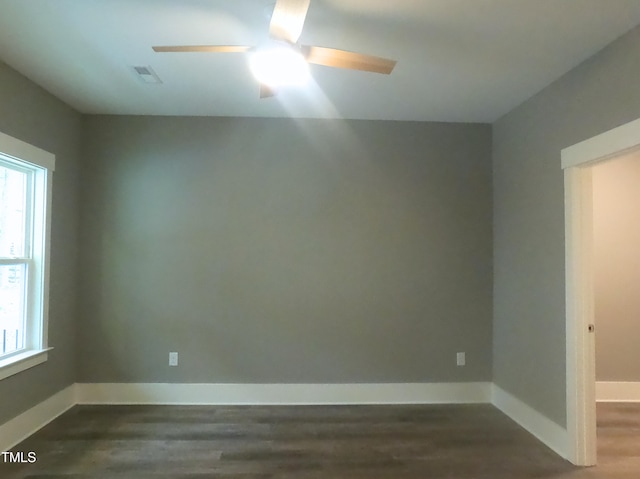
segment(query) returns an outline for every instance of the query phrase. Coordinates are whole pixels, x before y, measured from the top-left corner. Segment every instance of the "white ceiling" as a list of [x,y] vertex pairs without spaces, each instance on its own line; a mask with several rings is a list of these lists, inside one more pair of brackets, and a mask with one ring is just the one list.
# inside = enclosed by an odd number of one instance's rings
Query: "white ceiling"
[[[360,52],[395,59],[399,62],[391,76],[312,66],[313,83],[303,90],[286,90],[275,98],[259,100],[257,84],[249,72],[245,54],[177,53],[153,53],[151,45],[190,44],[229,44],[256,45],[267,40],[269,0],[0,0],[0,59],[83,113],[122,114],[342,118],[492,122],[630,29],[640,23],[640,0],[312,0],[300,42]],[[131,66],[151,66],[163,81],[161,85],[145,85],[133,74]]]

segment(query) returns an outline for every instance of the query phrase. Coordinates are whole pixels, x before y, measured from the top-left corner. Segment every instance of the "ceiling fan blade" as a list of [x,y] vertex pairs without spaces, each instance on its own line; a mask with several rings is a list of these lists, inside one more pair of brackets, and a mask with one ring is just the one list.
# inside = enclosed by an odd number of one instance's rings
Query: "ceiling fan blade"
[[277,0],[271,19],[269,33],[272,38],[279,40],[283,40],[293,44],[297,42],[301,34],[304,23],[311,0]]
[[332,67],[360,70],[384,74],[390,74],[393,70],[397,62],[394,60],[336,49],[313,46],[302,46],[301,50],[306,59],[310,63]]
[[234,53],[241,53],[249,50],[253,47],[234,45],[188,45],[184,46],[153,46],[152,49],[156,52],[201,52]]
[[264,84],[260,84],[260,99],[268,98],[271,97],[275,96],[275,91],[270,87]]

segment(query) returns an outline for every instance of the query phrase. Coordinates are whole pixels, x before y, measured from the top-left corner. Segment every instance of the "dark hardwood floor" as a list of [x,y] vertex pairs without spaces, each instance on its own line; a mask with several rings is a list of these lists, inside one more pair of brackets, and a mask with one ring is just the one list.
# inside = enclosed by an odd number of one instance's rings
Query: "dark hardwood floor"
[[640,405],[612,404],[598,406],[600,466],[581,470],[562,460],[491,405],[363,406],[222,407],[180,406],[78,406],[63,415],[15,448],[15,452],[35,452],[38,461],[19,465],[0,462],[1,479],[169,479],[202,479],[206,478],[245,479],[455,479],[588,479],[640,479]]

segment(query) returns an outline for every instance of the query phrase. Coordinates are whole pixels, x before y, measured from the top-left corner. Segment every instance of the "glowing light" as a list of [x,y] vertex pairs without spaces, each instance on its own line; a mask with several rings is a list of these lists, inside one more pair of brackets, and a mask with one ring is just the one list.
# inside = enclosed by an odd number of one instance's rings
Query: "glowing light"
[[302,54],[293,46],[285,44],[266,47],[255,50],[250,57],[250,67],[254,75],[259,82],[271,87],[288,86],[301,86],[307,83],[309,79],[309,71],[308,64]]

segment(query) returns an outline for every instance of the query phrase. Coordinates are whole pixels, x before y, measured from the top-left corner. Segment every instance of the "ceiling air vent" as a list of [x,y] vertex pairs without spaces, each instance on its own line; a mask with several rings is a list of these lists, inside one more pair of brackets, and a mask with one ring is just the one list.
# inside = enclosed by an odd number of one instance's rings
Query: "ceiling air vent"
[[153,69],[149,66],[133,66],[132,68],[137,77],[144,83],[151,84],[161,84],[162,82],[158,76]]

